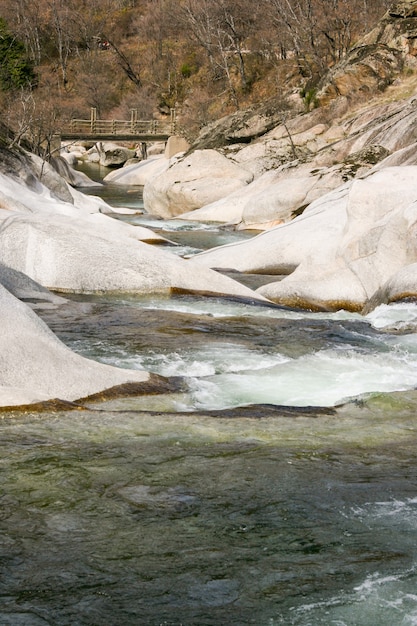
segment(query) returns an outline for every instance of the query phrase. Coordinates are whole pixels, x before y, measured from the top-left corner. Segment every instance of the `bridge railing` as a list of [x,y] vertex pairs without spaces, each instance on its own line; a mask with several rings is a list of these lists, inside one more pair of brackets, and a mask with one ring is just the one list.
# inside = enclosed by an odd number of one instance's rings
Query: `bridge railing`
[[63,131],[76,135],[84,136],[93,135],[142,135],[172,135],[176,134],[176,124],[175,111],[171,111],[171,117],[169,121],[151,120],[138,120],[133,110],[131,120],[105,120],[97,119],[95,109],[92,110],[90,119],[72,119]]

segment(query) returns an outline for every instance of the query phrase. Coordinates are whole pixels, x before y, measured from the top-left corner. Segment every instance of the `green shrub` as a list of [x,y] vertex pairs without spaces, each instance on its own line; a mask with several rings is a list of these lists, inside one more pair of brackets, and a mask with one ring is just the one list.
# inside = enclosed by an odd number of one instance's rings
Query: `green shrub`
[[317,87],[305,87],[300,90],[300,95],[303,101],[306,112],[308,112],[312,109],[318,107],[317,92]]

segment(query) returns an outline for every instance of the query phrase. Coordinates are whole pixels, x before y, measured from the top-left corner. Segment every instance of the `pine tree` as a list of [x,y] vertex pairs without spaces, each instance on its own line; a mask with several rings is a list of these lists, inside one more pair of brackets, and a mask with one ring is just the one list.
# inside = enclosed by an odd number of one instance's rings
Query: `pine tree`
[[32,63],[27,56],[24,45],[10,32],[4,19],[0,17],[0,89],[4,91],[8,91],[25,87],[32,87],[36,86],[36,77]]

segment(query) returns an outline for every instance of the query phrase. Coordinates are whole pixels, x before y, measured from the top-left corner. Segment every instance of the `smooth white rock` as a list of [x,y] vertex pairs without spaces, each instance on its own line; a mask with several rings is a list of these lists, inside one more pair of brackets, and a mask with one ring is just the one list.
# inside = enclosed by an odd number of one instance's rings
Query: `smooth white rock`
[[407,298],[417,298],[417,262],[405,266],[391,276],[387,282],[375,293],[373,300],[373,308],[382,303],[392,303]]
[[188,212],[179,216],[179,219],[195,221],[228,223],[233,224],[238,224],[242,221],[243,212],[248,203],[259,193],[264,190],[268,190],[276,179],[277,175],[275,171],[270,171],[257,178],[244,187],[240,187],[239,189],[223,198],[208,204],[199,209]]
[[[112,214],[112,208],[99,197],[85,195],[76,189],[70,188],[73,199],[73,204],[59,201],[51,194],[50,190],[40,183],[34,188],[27,188],[20,180],[15,180],[0,173],[0,208],[20,213],[52,214],[52,218],[58,215],[64,215],[78,219],[81,230],[83,219],[98,228],[104,228],[109,235],[117,232],[141,241],[152,242],[165,242],[169,240],[145,227],[136,226],[106,217],[107,213]],[[8,213],[2,212],[0,216],[0,220],[8,217]],[[14,199],[19,196],[19,201]]]
[[148,180],[160,174],[168,169],[170,161],[159,155],[111,172],[106,175],[103,182],[111,182],[112,184],[129,185],[135,185],[144,186]]
[[240,188],[249,184],[253,179],[252,174],[215,150],[197,150],[184,158],[174,161],[165,172],[147,181],[144,187],[144,207],[148,213],[166,218],[177,216],[202,207],[226,196]]
[[99,141],[96,145],[97,151],[99,155],[99,160],[100,164],[106,167],[119,166],[126,162],[129,159],[135,157],[135,150],[132,150],[113,142],[103,142]]
[[38,316],[25,304],[16,298],[0,284],[0,322],[2,329],[0,336],[0,406],[15,406],[58,398],[62,400],[73,401],[97,393],[113,386],[130,382],[145,382],[151,378],[147,372],[120,369],[95,362],[74,353],[61,342]]
[[318,198],[341,185],[343,181],[341,169],[337,167],[329,168],[318,168],[305,165],[295,168],[283,167],[264,173],[246,186],[214,202],[179,216],[182,219],[210,222],[219,222],[238,225],[243,228],[269,229],[271,223],[275,224],[289,221],[293,218],[295,213]]
[[249,272],[273,274],[290,274],[282,280],[258,288],[258,293],[275,302],[292,306],[361,309],[378,289],[403,267],[417,260],[416,228],[417,216],[417,165],[379,169],[362,179],[351,181],[312,203],[301,216],[288,223],[261,234],[254,239],[204,252],[191,259],[195,265]]
[[88,219],[78,220],[66,215],[49,215],[47,220],[43,214],[12,214],[0,223],[0,261],[9,266],[26,274],[44,286],[55,291],[86,293],[106,292],[119,293],[169,293],[176,290],[191,293],[258,299],[262,299],[251,290],[229,278],[206,268],[197,269],[187,261],[168,252],[134,239],[133,227],[126,232],[122,224],[112,224],[111,218],[98,214],[92,215]]

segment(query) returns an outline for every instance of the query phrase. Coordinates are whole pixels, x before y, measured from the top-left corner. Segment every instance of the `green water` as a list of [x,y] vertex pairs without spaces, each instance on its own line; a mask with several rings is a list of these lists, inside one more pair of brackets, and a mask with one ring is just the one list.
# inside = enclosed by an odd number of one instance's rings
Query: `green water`
[[[416,425],[414,417],[415,395],[377,398],[367,406],[349,406],[332,415],[312,417],[280,417],[280,411],[263,419],[216,419],[203,415],[146,414],[123,410],[123,400],[117,410],[4,415],[1,424],[1,460],[2,508],[0,518],[1,582],[0,624],[115,625],[324,624],[375,625],[404,624],[410,608],[417,610],[416,600],[404,598],[416,583],[416,518],[413,523],[393,514],[381,517],[371,510],[378,503],[399,502],[398,511],[416,496]],[[399,587],[396,608],[386,606],[393,590],[385,591],[383,582],[371,602],[356,590],[368,580],[381,580],[389,575]]]

